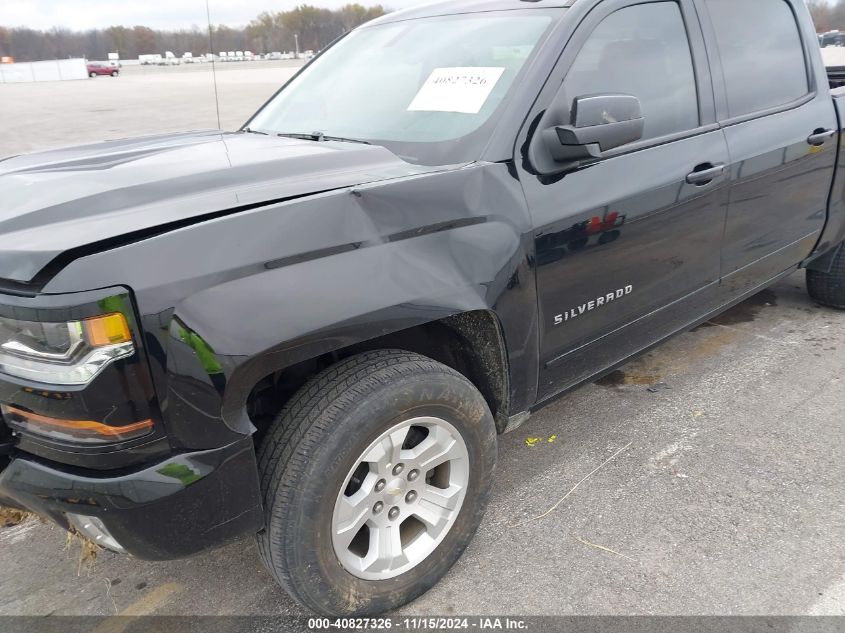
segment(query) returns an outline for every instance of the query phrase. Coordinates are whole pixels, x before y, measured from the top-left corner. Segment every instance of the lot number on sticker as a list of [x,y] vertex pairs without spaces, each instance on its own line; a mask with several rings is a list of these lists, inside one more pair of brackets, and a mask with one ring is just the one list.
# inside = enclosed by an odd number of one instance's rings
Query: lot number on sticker
[[478,114],[484,105],[504,72],[505,68],[487,67],[457,67],[435,69],[417,94],[407,111],[427,111]]

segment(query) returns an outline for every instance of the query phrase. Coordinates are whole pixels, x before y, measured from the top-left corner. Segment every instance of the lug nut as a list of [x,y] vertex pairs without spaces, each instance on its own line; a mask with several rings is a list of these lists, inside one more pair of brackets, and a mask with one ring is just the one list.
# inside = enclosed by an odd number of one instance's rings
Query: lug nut
[[404,468],[404,464],[399,463],[394,467],[392,471],[393,475],[397,476],[402,472]]
[[419,471],[415,469],[415,470],[410,471],[407,477],[408,481],[412,482],[416,480],[417,479],[419,475]]
[[384,507],[384,506],[383,502],[379,501],[374,505],[373,510],[373,514],[377,514],[381,513]]
[[408,492],[405,498],[406,503],[410,504],[415,502],[417,498],[417,492],[412,490]]
[[389,511],[388,516],[390,520],[394,520],[399,516],[400,512],[399,508],[394,506]]
[[380,479],[375,485],[375,488],[376,492],[380,492],[384,489],[386,485],[386,481],[384,479]]

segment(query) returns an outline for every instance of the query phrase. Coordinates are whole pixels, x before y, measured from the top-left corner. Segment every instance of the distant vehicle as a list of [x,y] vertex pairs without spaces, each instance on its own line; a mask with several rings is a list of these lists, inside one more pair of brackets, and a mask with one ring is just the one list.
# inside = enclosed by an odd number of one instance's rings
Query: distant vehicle
[[819,38],[819,45],[823,48],[834,46],[845,46],[845,32],[841,32],[836,30],[817,35]]
[[237,59],[235,51],[229,51],[227,55],[227,61],[237,61]]
[[89,77],[93,78],[99,75],[103,75],[115,77],[119,76],[119,69],[115,67],[98,63],[88,63],[86,66]]
[[161,63],[163,58],[161,54],[141,54],[138,58],[141,65],[157,65]]
[[2,56],[4,57],[0,57],[0,64],[10,64],[14,63],[14,58],[10,56]]
[[193,63],[196,61],[193,57],[192,53],[188,52],[187,52],[183,54],[182,58],[182,62],[187,64],[189,63]]

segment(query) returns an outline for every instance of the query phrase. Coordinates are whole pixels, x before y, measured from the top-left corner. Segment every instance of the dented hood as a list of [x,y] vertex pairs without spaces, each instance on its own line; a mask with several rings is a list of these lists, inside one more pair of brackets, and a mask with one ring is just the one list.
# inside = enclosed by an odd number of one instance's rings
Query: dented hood
[[383,147],[343,142],[319,142],[250,134],[213,131],[129,139],[0,159],[0,279],[30,283],[54,261],[73,259],[73,255],[104,249],[129,238],[140,239],[156,231],[175,229],[217,214],[359,184],[423,173],[433,168],[410,165]]

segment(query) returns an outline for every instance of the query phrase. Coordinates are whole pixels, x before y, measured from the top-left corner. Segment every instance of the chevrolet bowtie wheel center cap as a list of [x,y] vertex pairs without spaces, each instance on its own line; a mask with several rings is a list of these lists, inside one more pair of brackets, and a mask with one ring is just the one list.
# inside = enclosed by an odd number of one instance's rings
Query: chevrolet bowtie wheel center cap
[[397,500],[404,496],[407,488],[407,482],[401,478],[396,478],[389,483],[385,491],[386,496],[392,501]]

